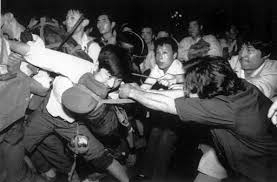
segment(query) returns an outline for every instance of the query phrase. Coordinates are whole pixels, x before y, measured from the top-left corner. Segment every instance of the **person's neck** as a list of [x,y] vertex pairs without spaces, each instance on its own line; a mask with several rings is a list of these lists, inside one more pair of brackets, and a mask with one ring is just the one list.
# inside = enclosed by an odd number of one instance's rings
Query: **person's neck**
[[82,40],[85,33],[84,31],[78,31],[80,32],[75,32],[72,36],[75,41],[79,44],[81,45],[82,44]]
[[153,41],[151,41],[147,43],[147,46],[148,50],[152,50],[153,48]]
[[247,78],[251,76],[251,74],[255,71],[253,70],[244,70],[244,74],[245,78]]
[[193,41],[194,40],[196,40],[202,37],[201,36],[200,34],[196,36],[192,36]]
[[113,36],[112,32],[108,32],[102,35],[105,41],[108,41],[113,38]]

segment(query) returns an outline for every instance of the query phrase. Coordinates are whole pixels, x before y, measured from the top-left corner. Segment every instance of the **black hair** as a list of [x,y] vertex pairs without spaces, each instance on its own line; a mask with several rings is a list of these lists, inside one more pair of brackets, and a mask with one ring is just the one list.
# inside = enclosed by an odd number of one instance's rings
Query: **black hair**
[[212,98],[218,95],[223,95],[227,96],[236,94],[239,90],[245,90],[241,80],[232,69],[228,61],[221,57],[211,57],[207,56],[205,57],[199,57],[192,59],[189,61],[184,63],[185,74],[184,75],[184,89],[187,93],[198,94],[200,99]]
[[154,26],[150,24],[143,24],[145,25],[141,26],[140,30],[142,31],[144,28],[150,28],[152,32],[153,35],[155,35],[156,31]]
[[192,16],[188,18],[188,24],[194,21],[196,21],[197,22],[199,26],[204,26],[204,23],[203,18],[202,18],[198,16]]
[[178,49],[178,46],[176,42],[173,38],[169,37],[164,37],[160,38],[154,41],[154,52],[156,52],[158,46],[162,46],[166,44],[172,45],[171,46],[174,53],[177,53]]
[[111,75],[124,80],[124,81],[128,80],[128,79],[130,75],[129,64],[128,57],[125,50],[122,48],[118,46],[109,44],[103,47],[100,52],[98,60],[99,60],[99,69],[103,68],[107,70],[108,70]]
[[254,47],[256,49],[261,51],[261,57],[267,56],[270,55],[272,46],[272,43],[270,42],[268,42],[260,40],[244,40],[243,43],[247,44],[245,45],[250,45]]
[[106,15],[111,23],[114,22],[116,22],[115,17],[111,14],[112,13],[107,10],[102,10],[104,11],[99,12],[97,16],[97,20],[98,18],[98,17],[102,15]]

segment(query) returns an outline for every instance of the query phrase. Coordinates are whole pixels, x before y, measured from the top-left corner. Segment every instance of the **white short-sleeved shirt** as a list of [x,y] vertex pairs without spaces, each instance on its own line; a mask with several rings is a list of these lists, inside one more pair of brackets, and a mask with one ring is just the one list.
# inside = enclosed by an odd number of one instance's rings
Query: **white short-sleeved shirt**
[[236,73],[239,77],[244,79],[251,83],[260,89],[260,91],[264,93],[265,96],[271,99],[275,96],[277,95],[277,61],[268,59],[264,61],[264,62],[260,67],[253,71],[253,72],[250,76],[246,77],[245,72],[241,67],[241,64],[239,60],[238,56],[233,56],[229,61],[230,64],[232,68]]
[[48,112],[54,117],[58,117],[58,116],[71,123],[75,120],[65,112],[62,106],[61,97],[64,91],[69,88],[73,86],[73,83],[77,83],[82,75],[88,72],[92,73],[95,69],[95,65],[90,62],[74,56],[60,52],[45,48],[40,47],[30,43],[31,49],[24,58],[30,63],[40,68],[57,73],[61,75],[56,77],[53,82],[53,87],[50,94],[49,100],[46,106]]
[[[158,78],[159,78],[165,75],[166,74],[178,75],[179,74],[184,74],[184,69],[182,64],[179,60],[175,59],[170,66],[166,72],[165,72],[158,67],[158,65],[155,65],[153,69],[152,68],[149,77]],[[143,84],[141,86],[142,89],[151,89],[151,87],[158,81],[156,80],[157,79],[147,78]]]

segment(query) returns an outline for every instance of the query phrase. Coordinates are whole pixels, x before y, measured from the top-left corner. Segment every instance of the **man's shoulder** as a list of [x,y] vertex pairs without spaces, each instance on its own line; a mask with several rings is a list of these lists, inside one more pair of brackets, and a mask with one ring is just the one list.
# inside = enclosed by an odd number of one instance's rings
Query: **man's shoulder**
[[203,36],[203,39],[206,40],[217,40],[217,39],[214,35],[210,34]]
[[276,73],[277,71],[277,61],[276,60],[272,60],[269,59],[265,60],[263,68],[264,71],[268,71]]
[[180,44],[184,44],[192,42],[193,40],[191,36],[186,36],[188,37],[184,37],[180,42]]

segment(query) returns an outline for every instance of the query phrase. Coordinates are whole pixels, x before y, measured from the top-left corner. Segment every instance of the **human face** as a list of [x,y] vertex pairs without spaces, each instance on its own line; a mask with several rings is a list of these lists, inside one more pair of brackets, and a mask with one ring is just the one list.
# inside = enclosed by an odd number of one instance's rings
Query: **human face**
[[[67,31],[68,32],[70,32],[81,16],[81,13],[79,11],[75,10],[69,10],[66,17],[65,24]],[[79,26],[76,31],[79,31],[81,28],[81,26]]]
[[110,21],[108,16],[106,15],[100,15],[97,19],[97,27],[99,31],[102,35],[107,33],[111,33],[112,31],[113,26],[114,26],[112,22]]
[[101,83],[102,83],[107,86],[107,87],[111,89],[116,88],[121,84],[122,81],[123,80],[111,75],[106,69],[102,68],[95,74],[95,79]]
[[244,44],[241,49],[239,53],[239,61],[240,59],[242,69],[249,73],[250,72],[252,72],[257,69],[260,65],[264,63],[264,59],[261,56],[261,51],[257,49],[255,49],[252,45],[248,45]]
[[156,39],[165,37],[169,37],[169,33],[165,31],[159,31],[157,35]]
[[188,32],[190,36],[194,37],[198,37],[200,34],[201,28],[198,22],[196,21],[191,21],[189,24]]
[[173,51],[171,45],[167,44],[163,44],[165,45],[159,46],[157,47],[156,52],[156,63],[161,70],[167,71],[176,57],[176,53],[173,53]]
[[141,36],[144,40],[146,43],[147,44],[151,43],[153,39],[153,35],[152,28],[148,27],[144,28],[143,28],[141,32]]

